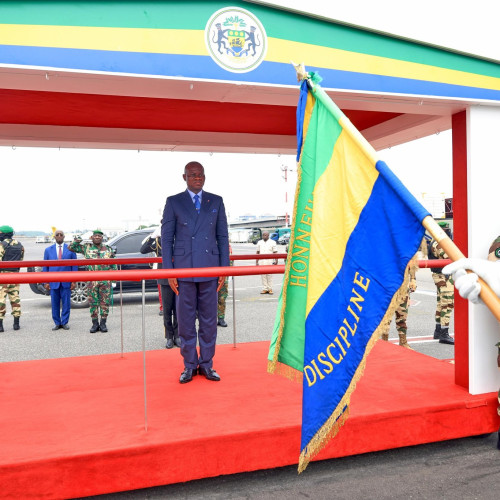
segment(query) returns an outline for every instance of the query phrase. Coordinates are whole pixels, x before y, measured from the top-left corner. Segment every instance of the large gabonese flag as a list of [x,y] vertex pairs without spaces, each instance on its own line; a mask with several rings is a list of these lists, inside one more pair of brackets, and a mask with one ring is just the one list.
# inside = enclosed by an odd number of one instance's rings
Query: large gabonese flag
[[422,221],[429,214],[414,198],[383,162],[376,160],[374,151],[320,87],[308,79],[302,82],[297,114],[299,175],[295,200],[292,234],[284,281],[269,354],[269,370],[285,372],[289,376],[302,376],[303,384],[302,432],[299,471],[304,469],[309,461],[338,430],[347,417],[350,397],[364,369],[365,361],[395,305],[398,293],[404,282],[407,265],[418,249],[424,233]]

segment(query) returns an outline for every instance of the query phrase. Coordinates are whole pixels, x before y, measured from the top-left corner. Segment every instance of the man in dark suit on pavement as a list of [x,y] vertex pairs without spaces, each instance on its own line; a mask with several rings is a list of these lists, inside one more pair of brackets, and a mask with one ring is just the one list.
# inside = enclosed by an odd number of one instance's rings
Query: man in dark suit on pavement
[[[52,282],[45,284],[45,289],[50,290],[52,309],[52,315],[54,322],[54,327],[51,329],[55,331],[61,328],[65,330],[69,330],[69,322],[71,303],[71,291],[75,286],[75,282]],[[75,253],[69,250],[67,246],[64,242],[64,233],[60,230],[56,230],[54,234],[56,243],[46,248],[44,254],[44,260],[76,259],[77,257]],[[78,266],[54,266],[52,267],[46,266],[42,268],[44,272],[50,271],[54,272],[69,271],[78,271]]]
[[[187,185],[186,191],[167,198],[163,214],[161,235],[163,264],[163,269],[194,268],[229,266],[229,247],[227,222],[223,200],[220,196],[203,191],[205,180],[204,168],[199,162],[189,162],[185,167],[183,177]],[[172,289],[178,296],[177,307],[178,329],[181,342],[181,353],[184,359],[185,368],[180,377],[180,383],[189,383],[198,372],[209,380],[219,381],[220,377],[213,368],[217,331],[217,310],[218,298],[217,293],[224,283],[225,276],[217,277],[173,278],[168,280]],[[196,329],[196,320],[197,314],[199,325],[198,333]],[[196,347],[199,338],[199,355]]]

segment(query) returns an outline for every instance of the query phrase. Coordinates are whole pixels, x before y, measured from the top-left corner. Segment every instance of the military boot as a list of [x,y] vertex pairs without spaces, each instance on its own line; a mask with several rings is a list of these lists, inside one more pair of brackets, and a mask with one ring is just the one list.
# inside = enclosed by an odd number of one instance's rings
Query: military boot
[[14,321],[13,328],[15,330],[19,330],[20,328],[20,323],[19,325],[20,318],[18,317],[14,317]]
[[441,329],[441,333],[439,339],[439,343],[441,343],[450,345],[454,345],[454,339],[449,335],[448,331],[448,327],[442,327]]
[[408,348],[408,349],[412,350],[407,341],[407,338],[406,333],[399,333],[399,345],[402,347]]
[[108,332],[108,330],[106,324],[106,318],[101,318],[100,324],[99,327],[102,333],[103,332]]
[[90,333],[96,333],[99,329],[99,324],[98,319],[92,319],[92,327],[90,329]]
[[389,335],[388,333],[384,333],[383,335],[382,333],[381,339],[385,341],[388,341],[389,339]]
[[434,339],[439,339],[441,335],[441,326],[440,324],[436,324],[435,330],[433,336]]
[[4,332],[3,323],[3,319],[0,319],[0,332]]

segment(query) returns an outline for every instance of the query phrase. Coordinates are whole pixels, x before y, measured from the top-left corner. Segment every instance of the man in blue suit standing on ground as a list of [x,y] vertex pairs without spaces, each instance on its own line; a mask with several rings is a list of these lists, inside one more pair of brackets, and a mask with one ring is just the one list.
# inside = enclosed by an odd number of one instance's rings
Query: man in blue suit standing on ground
[[[54,322],[53,332],[59,329],[69,330],[69,322],[71,303],[71,290],[75,288],[75,283],[71,282],[52,282],[45,284],[45,289],[50,290],[52,309],[52,315]],[[75,253],[69,250],[67,246],[64,242],[64,233],[60,230],[56,230],[54,234],[56,243],[46,248],[44,254],[44,260],[76,259],[77,257]],[[46,266],[42,268],[44,272],[78,271],[78,266]]]
[[[229,266],[229,246],[227,221],[223,200],[220,196],[203,191],[205,180],[204,168],[199,162],[189,162],[185,167],[183,177],[187,185],[186,191],[167,198],[162,220],[162,253],[164,269],[195,268]],[[225,276],[217,277],[171,278],[169,284],[178,297],[177,306],[178,330],[181,341],[181,354],[184,359],[185,368],[180,377],[180,383],[190,382],[197,373],[212,381],[219,381],[220,377],[213,368],[217,331],[217,317],[218,291],[224,283]],[[196,320],[197,314],[199,324],[198,333],[196,329]],[[199,355],[197,349],[197,340],[199,340]]]

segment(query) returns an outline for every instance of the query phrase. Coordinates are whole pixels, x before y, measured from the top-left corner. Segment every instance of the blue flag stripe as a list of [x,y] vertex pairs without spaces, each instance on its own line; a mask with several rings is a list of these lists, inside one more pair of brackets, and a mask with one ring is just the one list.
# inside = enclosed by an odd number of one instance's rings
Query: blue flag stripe
[[305,449],[310,441],[332,415],[351,385],[353,377],[364,357],[368,343],[384,316],[394,295],[402,284],[407,263],[417,251],[424,232],[421,221],[428,213],[416,206],[409,210],[405,187],[396,197],[392,185],[394,181],[385,166],[381,165],[383,172],[376,181],[371,196],[363,209],[358,223],[348,240],[345,256],[339,273],[311,310],[306,320],[306,334],[304,368],[303,419],[301,449]]

